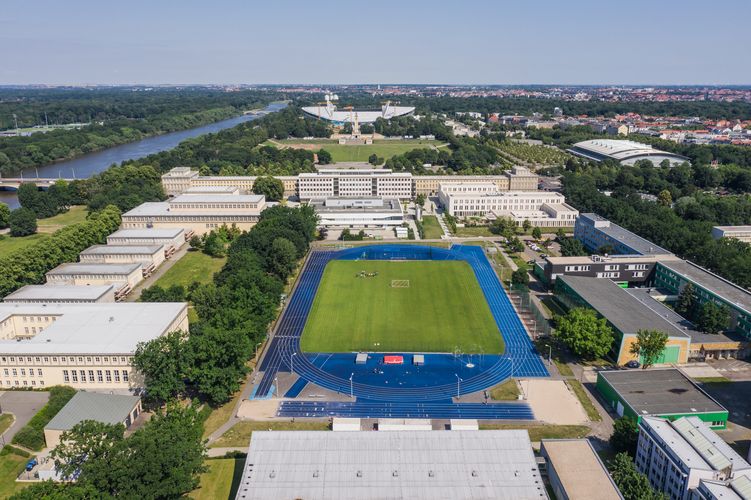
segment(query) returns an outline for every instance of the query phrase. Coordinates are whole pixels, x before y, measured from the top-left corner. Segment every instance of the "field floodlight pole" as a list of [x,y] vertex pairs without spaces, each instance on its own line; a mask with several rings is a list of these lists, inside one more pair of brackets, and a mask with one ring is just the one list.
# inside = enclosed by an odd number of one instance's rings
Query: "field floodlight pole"
[[275,375],[274,380],[276,387],[276,396],[279,397],[279,391],[278,380],[278,376],[277,378]]
[[349,377],[350,385],[350,397],[353,398],[353,378],[354,374],[352,371],[350,378]]
[[455,375],[457,379],[457,400],[461,399],[460,398],[460,382],[461,380],[459,376],[455,372]]
[[551,366],[552,362],[552,347],[549,343],[548,345],[546,345],[549,349],[548,365]]
[[293,364],[294,356],[298,355],[297,354],[297,352],[294,352],[290,357],[290,373],[294,373],[293,366]]
[[257,357],[258,353],[258,347],[264,342],[262,341],[260,342],[258,342],[255,347],[255,353],[254,357]]

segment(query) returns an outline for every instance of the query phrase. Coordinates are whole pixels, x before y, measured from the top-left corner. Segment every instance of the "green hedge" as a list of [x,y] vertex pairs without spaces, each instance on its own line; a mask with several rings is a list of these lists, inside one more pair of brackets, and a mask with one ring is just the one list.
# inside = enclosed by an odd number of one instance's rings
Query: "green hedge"
[[68,386],[55,386],[49,389],[50,395],[48,402],[13,438],[12,443],[20,445],[28,449],[38,451],[45,447],[44,428],[47,424],[68,402],[75,395],[76,390]]

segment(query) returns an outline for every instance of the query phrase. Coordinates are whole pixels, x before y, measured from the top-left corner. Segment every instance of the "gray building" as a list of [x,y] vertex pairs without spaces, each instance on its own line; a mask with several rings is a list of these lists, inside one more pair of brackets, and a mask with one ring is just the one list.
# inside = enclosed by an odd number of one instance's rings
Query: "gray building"
[[409,432],[367,431],[337,432],[315,431],[259,431],[252,434],[245,466],[236,498],[240,500],[264,499],[348,500],[391,499],[503,500],[548,499],[527,432],[522,430],[444,432],[440,431]]
[[585,213],[580,215],[576,222],[574,230],[574,237],[580,240],[587,249],[597,252],[604,247],[612,247],[611,254],[642,255],[673,255],[669,251],[642,237],[594,213]]

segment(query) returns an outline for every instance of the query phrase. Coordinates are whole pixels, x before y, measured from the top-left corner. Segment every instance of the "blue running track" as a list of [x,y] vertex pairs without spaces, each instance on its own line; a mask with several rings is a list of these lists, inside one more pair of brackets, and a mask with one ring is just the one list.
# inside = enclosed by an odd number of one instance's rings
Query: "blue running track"
[[492,404],[439,402],[395,403],[379,401],[360,401],[356,402],[285,401],[280,406],[277,415],[281,417],[292,418],[314,418],[337,417],[372,418],[417,418],[450,419],[507,420],[533,420],[532,410],[527,403],[496,403]]
[[[256,398],[268,398],[274,389],[274,380],[278,371],[289,372],[291,363],[295,373],[307,381],[327,389],[345,394],[353,393],[359,400],[354,406],[360,405],[360,399],[384,405],[390,403],[396,405],[394,412],[408,413],[408,409],[427,402],[448,401],[457,394],[457,383],[447,382],[443,377],[432,386],[395,387],[369,378],[363,382],[353,381],[325,369],[320,362],[316,362],[318,355],[306,355],[300,351],[300,339],[324,270],[329,261],[336,259],[347,260],[464,260],[472,267],[505,343],[506,352],[500,356],[487,356],[483,369],[474,371],[461,381],[460,394],[469,394],[495,385],[512,376],[525,377],[547,377],[548,372],[532,343],[481,247],[456,245],[449,249],[415,245],[375,245],[336,251],[313,251],[299,278],[298,283],[280,320],[275,334],[259,368],[264,374],[253,393]],[[478,405],[489,409],[480,412],[501,411],[501,405]],[[323,408],[321,412],[331,411],[326,403],[314,402],[313,407]],[[353,408],[335,405],[336,411],[359,412]],[[441,407],[441,411],[435,414],[449,414],[460,410]],[[304,386],[296,384],[293,392],[301,391]],[[288,411],[286,401],[280,413]],[[511,408],[526,407],[512,403]],[[465,405],[449,405],[471,409]],[[369,408],[361,407],[364,412]]]

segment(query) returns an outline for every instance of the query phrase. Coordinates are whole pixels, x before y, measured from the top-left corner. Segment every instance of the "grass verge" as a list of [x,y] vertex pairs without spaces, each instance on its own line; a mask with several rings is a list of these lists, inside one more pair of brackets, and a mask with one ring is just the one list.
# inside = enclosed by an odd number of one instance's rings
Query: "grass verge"
[[213,275],[220,270],[226,262],[226,258],[215,258],[198,251],[189,251],[180,259],[157,280],[155,284],[163,288],[167,288],[173,285],[181,285],[186,288],[190,286],[193,282],[198,282],[202,284],[210,283],[213,279]]
[[28,461],[28,457],[24,457],[9,450],[9,452],[0,453],[0,498],[8,498],[25,487],[29,483],[17,483],[15,480],[24,469],[25,465]]
[[590,431],[590,427],[583,425],[577,425],[529,424],[521,423],[517,424],[507,423],[492,423],[480,425],[480,430],[497,430],[518,429],[527,430],[531,441],[537,442],[543,439],[578,439],[586,437]]
[[423,217],[422,224],[423,222],[424,235],[424,239],[440,239],[443,234],[443,232],[436,216],[428,215]]
[[321,431],[330,430],[330,426],[328,422],[287,422],[265,421],[241,421],[236,424],[217,440],[209,445],[211,448],[232,447],[239,447],[246,448],[248,444],[253,431],[284,430],[306,430]]
[[490,397],[494,400],[517,400],[520,393],[516,380],[511,379],[494,387],[490,391]]
[[590,421],[601,421],[602,417],[597,409],[592,402],[586,390],[578,380],[566,380],[566,382],[577,397],[585,410]]
[[205,465],[209,468],[205,473],[201,474],[199,487],[188,495],[191,498],[197,500],[227,500],[235,498],[236,493],[242,476],[245,462],[245,458],[222,458],[218,459],[207,459]]
[[697,377],[693,379],[697,382],[704,383],[718,384],[732,383],[732,380],[722,376],[716,377]]
[[13,423],[15,419],[13,415],[8,413],[0,414],[0,435],[2,435]]

